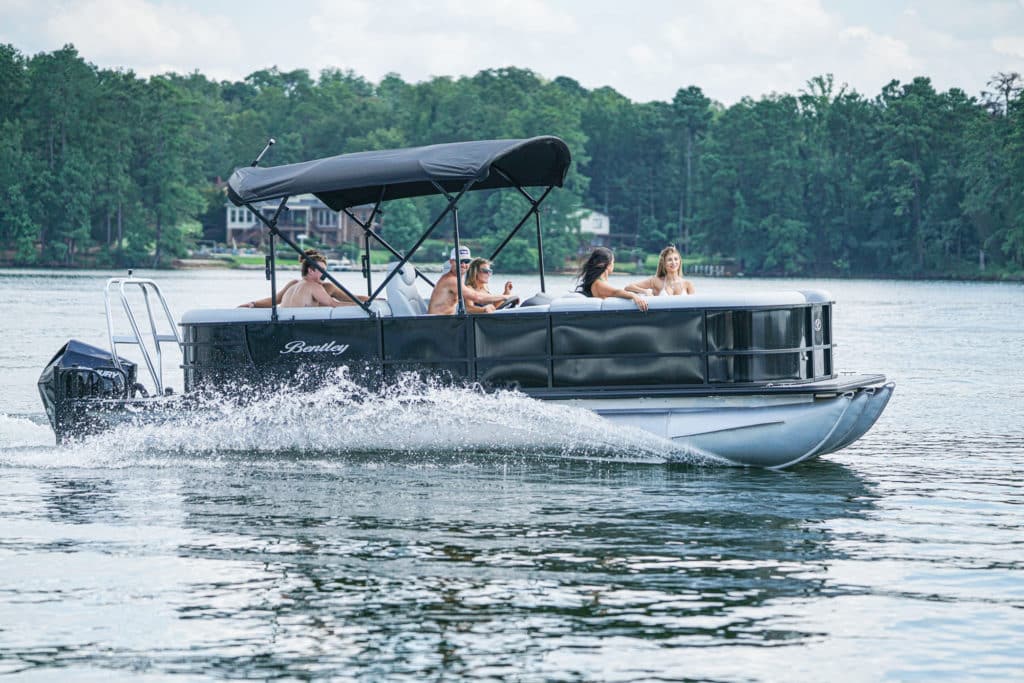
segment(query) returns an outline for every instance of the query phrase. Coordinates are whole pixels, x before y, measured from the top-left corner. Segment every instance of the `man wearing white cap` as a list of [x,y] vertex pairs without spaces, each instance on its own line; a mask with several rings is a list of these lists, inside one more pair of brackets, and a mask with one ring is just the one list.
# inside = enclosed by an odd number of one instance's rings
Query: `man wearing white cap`
[[[461,280],[467,270],[472,259],[470,249],[465,246],[460,246],[457,254],[454,248],[450,252],[449,268],[436,283],[428,305],[428,313],[433,314],[452,315],[456,313],[458,301],[458,283],[456,273]],[[492,305],[478,307],[470,301],[466,301],[467,311],[472,313],[491,312],[496,308]]]

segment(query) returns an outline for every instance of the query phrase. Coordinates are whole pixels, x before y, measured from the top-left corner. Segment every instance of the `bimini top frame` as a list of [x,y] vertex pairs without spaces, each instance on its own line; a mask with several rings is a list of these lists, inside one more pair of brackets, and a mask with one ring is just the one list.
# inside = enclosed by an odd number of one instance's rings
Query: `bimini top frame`
[[[277,319],[274,237],[278,237],[301,256],[303,250],[277,229],[277,221],[291,195],[312,193],[333,210],[344,212],[362,228],[366,237],[366,262],[371,238],[399,259],[400,263],[374,291],[371,284],[368,263],[364,262],[364,275],[368,281],[368,300],[361,302],[316,262],[309,263],[354,300],[370,315],[374,315],[369,306],[399,269],[407,262],[447,215],[452,213],[453,235],[456,251],[460,245],[457,204],[468,191],[514,187],[531,204],[529,209],[491,256],[492,261],[531,216],[535,217],[541,287],[544,291],[543,248],[538,208],[553,188],[563,186],[571,161],[569,149],[561,139],[550,135],[526,139],[459,142],[404,149],[360,152],[276,167],[257,168],[259,162],[274,142],[272,138],[250,166],[237,169],[228,180],[228,196],[235,205],[247,207],[268,228],[270,235],[267,275],[271,282],[272,320]],[[444,195],[449,202],[406,255],[402,254],[371,229],[383,201],[428,195]],[[276,211],[269,219],[253,207],[253,203],[281,199]],[[353,206],[374,203],[374,208],[366,222],[355,219],[349,209]],[[534,198],[525,188],[546,186],[540,198]],[[464,312],[461,280],[458,281],[459,314]]]

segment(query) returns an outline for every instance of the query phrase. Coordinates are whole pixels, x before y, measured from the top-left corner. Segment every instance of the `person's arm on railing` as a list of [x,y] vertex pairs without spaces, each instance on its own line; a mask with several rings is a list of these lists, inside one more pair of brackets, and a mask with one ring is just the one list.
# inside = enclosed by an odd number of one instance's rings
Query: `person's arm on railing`
[[[270,296],[264,298],[247,302],[240,305],[239,307],[250,308],[272,308],[272,302]],[[298,280],[293,280],[288,283],[277,293],[276,298],[279,305],[285,293],[290,288],[298,282]]]
[[637,293],[628,291],[625,289],[618,289],[604,280],[597,280],[591,286],[591,291],[593,296],[601,298],[619,298],[631,300],[635,303],[639,310],[646,312],[648,309],[648,304],[645,298]]

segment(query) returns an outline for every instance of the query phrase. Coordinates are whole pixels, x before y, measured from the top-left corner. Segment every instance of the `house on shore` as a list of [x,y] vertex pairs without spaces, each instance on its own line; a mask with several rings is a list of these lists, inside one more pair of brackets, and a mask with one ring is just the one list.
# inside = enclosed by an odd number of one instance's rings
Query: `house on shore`
[[[364,234],[363,229],[345,213],[334,211],[311,193],[292,197],[278,219],[278,229],[291,240],[297,243],[313,238],[319,243],[332,247],[336,247],[348,243],[360,244]],[[265,227],[247,207],[235,207],[231,202],[226,202],[226,244],[245,244],[260,246],[266,242],[267,231]],[[254,203],[255,208],[269,220],[276,212],[279,200]],[[350,212],[360,221],[365,223],[373,209],[372,204],[350,208]],[[381,226],[379,214],[373,224],[374,231],[379,232]]]
[[611,246],[610,217],[600,212],[588,209],[581,209],[574,216],[579,222],[580,245],[579,249],[580,253],[588,252],[594,248],[600,246],[607,247]]

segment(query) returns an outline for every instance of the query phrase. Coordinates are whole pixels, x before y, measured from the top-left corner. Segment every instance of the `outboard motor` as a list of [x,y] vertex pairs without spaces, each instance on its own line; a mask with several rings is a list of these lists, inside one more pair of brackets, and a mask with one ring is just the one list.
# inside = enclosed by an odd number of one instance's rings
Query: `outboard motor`
[[136,384],[136,364],[119,356],[121,370],[115,366],[110,352],[76,340],[69,340],[55,355],[43,370],[37,384],[46,412],[59,441],[64,440],[68,428],[75,422],[68,419],[72,402],[82,399],[129,399],[142,387]]

